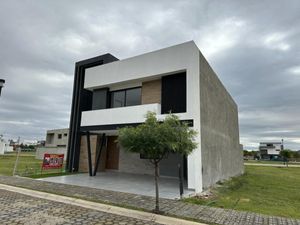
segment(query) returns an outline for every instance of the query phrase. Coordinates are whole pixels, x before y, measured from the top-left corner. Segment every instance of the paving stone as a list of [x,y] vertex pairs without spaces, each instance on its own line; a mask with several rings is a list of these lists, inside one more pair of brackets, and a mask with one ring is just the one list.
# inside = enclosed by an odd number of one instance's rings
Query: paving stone
[[53,201],[46,200],[4,190],[0,190],[0,224],[7,225],[21,224],[28,225],[65,225],[100,224],[108,225],[115,224],[119,224],[126,225],[130,224],[143,225],[149,224],[154,225],[157,223],[135,219],[128,217],[98,211],[70,205]]
[[[0,183],[20,187],[72,197],[81,198],[87,200],[106,203],[133,208],[139,208],[149,212],[154,209],[156,199],[152,197],[112,191],[71,185],[54,183],[26,178],[14,177],[0,176]],[[278,217],[269,216],[256,213],[232,210],[196,205],[189,203],[185,203],[178,200],[160,199],[161,208],[167,215],[179,217],[183,217],[208,223],[219,224],[242,225],[250,225],[254,224],[263,225],[300,225],[300,220]],[[17,208],[8,210],[0,208],[0,220],[9,216],[11,212],[21,217],[29,213],[32,213],[38,210],[49,213],[43,216],[54,216],[60,213],[64,214],[65,224],[81,224],[89,220],[98,219],[98,223],[86,223],[89,224],[110,224],[110,221],[114,224],[144,224],[143,221],[128,220],[122,221],[122,219],[109,220],[113,218],[96,211],[92,211],[84,213],[79,209],[73,206],[71,211],[62,207],[60,212],[55,211],[55,205],[47,204],[43,200],[29,199],[26,202],[15,197],[19,195],[14,193],[6,197],[6,201],[12,201]],[[11,220],[10,223],[19,222]],[[24,207],[27,203],[30,207]],[[53,212],[52,214],[48,212],[49,210]],[[78,221],[74,220],[75,216]]]

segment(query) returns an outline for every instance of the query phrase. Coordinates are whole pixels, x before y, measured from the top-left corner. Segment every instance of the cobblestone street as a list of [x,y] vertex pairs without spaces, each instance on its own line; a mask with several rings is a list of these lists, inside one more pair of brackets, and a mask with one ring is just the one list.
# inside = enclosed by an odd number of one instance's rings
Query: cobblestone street
[[111,224],[128,225],[135,224],[139,225],[148,224],[158,224],[147,221],[138,220],[136,219],[103,212],[70,205],[62,203],[36,198],[13,192],[2,190],[0,190],[0,225],[7,225],[19,224],[30,225],[54,225],[61,224],[65,225],[72,224],[93,224],[98,225],[102,224],[107,225]]

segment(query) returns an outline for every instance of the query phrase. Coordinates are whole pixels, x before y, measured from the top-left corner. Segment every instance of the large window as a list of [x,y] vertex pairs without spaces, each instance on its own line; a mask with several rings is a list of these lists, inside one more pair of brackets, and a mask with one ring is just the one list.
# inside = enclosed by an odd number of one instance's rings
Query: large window
[[126,106],[130,106],[139,105],[141,104],[141,88],[133,88],[135,89],[130,89],[126,90]]
[[124,107],[125,105],[125,91],[116,91],[111,93],[111,108],[120,107]]
[[108,108],[108,88],[104,88],[102,89],[98,89],[93,91],[92,108],[93,110],[104,109]]
[[133,88],[124,90],[116,91],[111,92],[111,108],[121,107],[128,106],[140,105],[141,103],[141,88],[139,87],[137,88]]

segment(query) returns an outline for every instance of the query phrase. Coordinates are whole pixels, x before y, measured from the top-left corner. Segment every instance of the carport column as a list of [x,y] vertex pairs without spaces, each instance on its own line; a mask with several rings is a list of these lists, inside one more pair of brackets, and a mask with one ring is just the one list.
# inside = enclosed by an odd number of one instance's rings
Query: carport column
[[198,136],[196,138],[199,145],[195,151],[194,163],[194,167],[195,175],[194,173],[195,185],[195,192],[197,193],[201,193],[203,190],[203,173],[202,158],[201,145],[201,141],[200,134],[198,134]]
[[[102,151],[103,148],[106,140],[106,136],[104,132],[101,139],[101,145],[99,151],[97,153],[95,165],[94,169],[93,176],[97,176],[96,175],[100,161],[100,159]],[[97,151],[97,148],[96,149]]]
[[89,175],[92,176],[93,176],[92,167],[91,151],[90,135],[89,131],[86,132],[87,144],[88,157],[88,161]]
[[200,135],[199,133],[195,139],[196,142],[199,143],[197,148],[188,156],[188,188],[191,189],[195,189],[196,194],[197,193],[201,193],[203,191],[202,186],[202,171],[201,143]]

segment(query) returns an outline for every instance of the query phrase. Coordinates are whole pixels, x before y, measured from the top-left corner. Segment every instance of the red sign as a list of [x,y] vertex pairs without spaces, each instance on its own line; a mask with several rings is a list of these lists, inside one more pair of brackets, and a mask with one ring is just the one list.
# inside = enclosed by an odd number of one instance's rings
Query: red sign
[[64,159],[64,154],[46,154],[48,153],[44,154],[43,164],[42,165],[42,169],[58,169],[62,168]]

